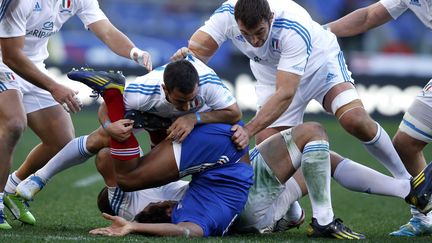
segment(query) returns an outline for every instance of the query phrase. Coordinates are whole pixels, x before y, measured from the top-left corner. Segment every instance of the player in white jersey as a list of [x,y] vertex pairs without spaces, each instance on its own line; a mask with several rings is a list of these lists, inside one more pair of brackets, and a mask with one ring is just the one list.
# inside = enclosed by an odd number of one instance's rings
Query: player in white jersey
[[[155,128],[148,124],[143,124],[142,128],[146,129],[151,135],[153,146],[168,138],[175,138],[179,141],[184,140],[196,124],[223,122],[228,123],[234,123],[240,120],[241,112],[234,97],[213,70],[194,57],[190,56],[185,60],[181,60],[159,67],[127,84],[123,97],[127,110],[133,110],[158,115],[154,122],[159,123],[158,119],[169,118],[170,128]],[[110,135],[121,141],[126,140],[132,132],[131,119],[123,119],[118,122],[110,122],[106,113],[99,112],[101,124],[105,124],[89,135],[76,138],[69,143],[41,169],[18,185],[17,193],[27,200],[31,200],[36,193],[56,174],[72,166],[82,163],[105,147],[110,147]],[[73,79],[84,81],[99,78],[109,81],[115,79],[119,82],[125,77],[117,73],[111,73],[81,70],[82,71],[73,71],[68,75]],[[113,171],[109,150],[98,154],[98,158],[96,163],[99,168],[107,167],[107,170]],[[186,85],[192,89],[186,92],[181,92]]]
[[[313,98],[320,103],[326,111],[334,114],[344,129],[362,141],[368,151],[376,158],[397,178],[410,178],[395,150],[389,137],[382,127],[368,115],[353,85],[353,81],[345,63],[344,57],[335,37],[332,33],[325,30],[309,16],[306,10],[293,1],[261,0],[229,0],[222,4],[202,27],[193,34],[189,42],[189,50],[203,60],[208,61],[225,40],[230,39],[234,45],[250,59],[250,66],[257,81],[256,85],[257,105],[258,110],[254,118],[245,126],[250,137],[256,135],[257,144],[270,135],[303,122],[304,109]],[[186,53],[188,49],[181,49],[173,56],[173,60],[179,58]],[[239,137],[237,141],[246,141],[247,139]]]
[[[393,139],[393,143],[408,171],[411,175],[416,176],[426,165],[426,161],[423,154],[424,147],[432,141],[432,79],[425,86],[408,109]],[[381,1],[361,9],[355,11],[340,19],[326,25],[335,34],[340,37],[351,36],[359,34],[397,18],[408,10],[413,11],[420,21],[427,27],[432,29],[432,0],[381,0]],[[411,211],[413,216],[408,224],[404,225],[397,231],[391,233],[391,235],[398,236],[409,236],[432,235],[432,214],[425,215],[421,214],[413,207]]]
[[[293,171],[302,163],[307,163],[307,154],[312,152],[307,136],[321,132],[318,124],[306,123],[273,136],[249,151],[254,172],[254,184],[249,191],[248,200],[244,210],[234,225],[233,230],[239,233],[248,233],[252,232],[267,233],[285,230],[287,223],[285,219],[289,205],[307,193],[307,187],[302,173],[298,173],[292,176]],[[115,187],[115,178],[108,171],[98,167],[99,171],[105,180],[107,187],[102,190],[98,197],[98,206],[101,211],[113,215],[117,215],[129,221],[134,220],[140,222],[143,215],[139,215],[141,211],[147,211],[161,201],[178,201],[186,190],[188,184],[183,181],[179,181],[157,188],[124,193],[120,188]],[[332,174],[335,180],[349,190],[396,197],[403,199],[410,193],[411,185],[407,180],[389,177],[346,158],[338,156],[338,162],[332,164]],[[429,179],[432,175],[431,167],[424,173]],[[327,153],[318,149],[318,144],[314,144],[315,153]],[[424,185],[429,184],[425,187],[430,187],[432,182],[428,180]],[[391,187],[383,186],[383,182],[393,185]],[[150,223],[157,219],[168,218],[160,216],[153,219]],[[353,237],[349,233],[346,238]],[[326,160],[330,160],[327,155]]]
[[[79,102],[75,97],[76,92],[54,80],[48,74],[43,61],[48,57],[47,44],[50,37],[58,32],[62,26],[71,16],[78,15],[85,27],[89,29],[115,53],[124,57],[131,58],[148,69],[151,69],[151,61],[148,53],[140,50],[122,33],[111,24],[99,7],[97,0],[69,0],[65,1],[53,0],[1,0],[0,11],[0,36],[1,40],[0,83],[0,111],[1,115],[0,128],[0,145],[1,162],[0,171],[0,198],[3,198],[3,190],[5,203],[11,210],[16,218],[25,223],[34,224],[35,220],[22,202],[13,195],[17,184],[42,166],[65,145],[74,138],[74,129],[69,115],[61,108],[75,112],[80,111]],[[11,165],[13,151],[23,131],[27,124],[41,138],[41,143],[33,149],[19,169],[10,176],[6,186],[5,185]],[[0,200],[0,228],[11,228],[3,219],[3,204]]]

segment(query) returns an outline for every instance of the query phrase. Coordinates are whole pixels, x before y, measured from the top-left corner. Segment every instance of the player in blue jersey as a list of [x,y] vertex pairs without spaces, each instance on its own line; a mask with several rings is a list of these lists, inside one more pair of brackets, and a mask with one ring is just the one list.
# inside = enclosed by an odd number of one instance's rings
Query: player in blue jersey
[[[191,56],[184,60],[178,61],[157,68],[151,72],[131,82],[126,86],[123,98],[120,102],[125,102],[127,110],[133,110],[138,114],[145,113],[145,118],[154,117],[151,122],[146,119],[142,122],[136,121],[143,128],[149,131],[152,144],[156,144],[168,137],[175,138],[180,142],[184,140],[195,125],[216,122],[235,123],[241,118],[241,112],[234,97],[214,72],[214,71],[195,58]],[[73,140],[42,168],[18,185],[17,190],[18,194],[30,201],[36,193],[56,174],[65,169],[84,162],[104,147],[109,147],[111,136],[121,141],[127,139],[133,130],[130,119],[122,119],[116,122],[111,122],[102,108],[100,113],[100,120],[103,126],[88,136],[83,136]],[[119,89],[123,90],[124,77],[118,73],[111,73],[86,70],[80,70],[69,73],[70,77],[90,84],[90,80],[100,79],[110,83],[110,87],[116,84]],[[144,116],[138,115],[132,119],[140,120]],[[165,122],[168,126],[160,125]]]
[[[316,193],[321,191],[314,185],[308,184],[308,180],[312,163],[329,162],[328,150],[325,146],[325,133],[318,123],[306,123],[272,136],[254,148],[250,152],[251,162],[254,172],[253,184],[249,191],[248,199],[245,208],[231,228],[236,233],[249,233],[254,232],[265,233],[281,231],[288,229],[289,223],[286,218],[289,205],[304,196],[310,189],[314,218],[308,230],[309,236],[318,237],[327,237],[349,239],[358,239],[364,237],[346,228],[338,218],[327,227],[320,227],[315,220],[323,212],[329,213],[329,209],[317,208]],[[187,215],[201,215],[202,220],[213,214],[205,215],[208,211],[213,212],[219,210],[212,204],[208,204],[208,199],[202,200],[198,191],[189,192],[190,186],[194,187],[194,176],[190,185],[184,181],[177,181],[161,187],[131,192],[124,192],[116,186],[115,178],[106,169],[97,167],[105,180],[107,187],[101,191],[98,197],[98,206],[106,219],[113,221],[112,226],[93,230],[89,233],[118,236],[134,232],[168,236],[179,235],[188,236],[187,229],[182,229],[183,225],[171,225],[179,223],[170,209],[177,207],[178,202],[183,208],[189,201],[182,198],[197,193],[196,197],[207,206],[205,213],[201,212],[201,208],[197,207],[196,211],[183,211]],[[424,212],[431,210],[430,195],[432,183],[432,165],[425,169],[421,176],[414,179],[412,184],[406,180],[389,177],[346,158],[337,155],[338,159],[331,167],[333,177],[339,183],[348,189],[355,191],[401,198],[415,198],[423,203],[417,207]],[[300,173],[292,174],[301,164],[304,175]],[[393,188],[386,187],[376,181],[393,184]],[[415,182],[422,178],[426,179],[414,186]],[[212,186],[213,181],[207,180],[208,186]],[[174,234],[172,228],[178,229]],[[172,223],[162,225],[161,223]]]

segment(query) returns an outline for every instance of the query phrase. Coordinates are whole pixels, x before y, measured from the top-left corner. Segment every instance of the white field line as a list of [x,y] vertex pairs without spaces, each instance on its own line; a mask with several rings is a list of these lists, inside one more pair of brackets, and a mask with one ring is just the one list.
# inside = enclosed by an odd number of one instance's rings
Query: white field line
[[77,181],[72,184],[73,187],[85,187],[100,181],[103,180],[102,176],[98,173],[96,174],[94,174],[85,178],[81,179]]

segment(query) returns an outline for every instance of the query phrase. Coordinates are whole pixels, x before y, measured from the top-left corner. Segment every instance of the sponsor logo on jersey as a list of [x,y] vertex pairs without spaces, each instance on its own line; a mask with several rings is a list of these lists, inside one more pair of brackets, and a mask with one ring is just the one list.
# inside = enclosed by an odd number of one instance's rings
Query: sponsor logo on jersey
[[41,4],[38,2],[37,1],[34,7],[33,11],[40,12],[42,9]]
[[256,62],[259,63],[262,59],[257,56],[256,56],[252,59]]
[[332,73],[328,73],[326,79],[327,83],[328,82],[335,78],[337,75],[336,75]]
[[55,34],[58,31],[45,31],[42,29],[35,29],[27,31],[26,36],[33,36],[41,39],[43,38],[47,38]]
[[235,37],[235,39],[241,42],[246,42],[243,36],[241,35],[239,35]]
[[51,21],[47,21],[49,22],[45,22],[43,25],[42,29],[46,31],[52,31],[54,27],[54,23]]
[[410,3],[410,5],[414,5],[420,7],[421,7],[421,2],[420,4],[419,0],[411,0]]

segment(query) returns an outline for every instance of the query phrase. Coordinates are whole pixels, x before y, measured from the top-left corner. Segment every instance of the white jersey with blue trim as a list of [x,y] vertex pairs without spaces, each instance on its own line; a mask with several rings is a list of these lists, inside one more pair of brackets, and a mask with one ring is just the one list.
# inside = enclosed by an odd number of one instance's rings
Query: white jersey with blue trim
[[[57,33],[65,22],[71,17],[76,14],[84,24],[86,28],[90,24],[106,18],[105,14],[101,11],[97,0],[1,0],[0,11],[0,38],[16,37],[25,36],[23,51],[32,62],[37,63],[43,62],[48,56],[47,44],[49,37]],[[1,61],[1,68],[7,68]]]
[[190,110],[186,111],[177,110],[171,103],[167,101],[165,94],[162,87],[163,79],[163,75],[166,65],[157,68],[145,75],[137,78],[133,81],[127,84],[124,95],[125,106],[126,110],[138,110],[156,114],[162,117],[175,118],[189,113],[223,109],[236,103],[236,99],[213,70],[195,57],[189,56],[186,59],[191,62],[197,71],[200,79],[197,94],[194,100],[190,102]]
[[396,19],[402,14],[409,9],[414,12],[414,13],[421,21],[428,28],[432,29],[432,0],[381,0],[380,3],[385,7],[392,17],[392,18]]
[[[233,43],[236,47],[253,61],[267,67],[271,67],[274,71],[279,70],[306,76],[315,72],[323,63],[327,61],[327,57],[336,55],[340,50],[336,37],[330,32],[323,29],[321,25],[315,22],[304,8],[290,0],[283,1],[277,0],[268,0],[271,10],[274,14],[269,35],[263,46],[257,48],[250,45],[242,35],[236,22],[234,16],[234,6],[238,0],[229,0],[222,4],[206,22],[200,29],[208,34],[216,41],[219,46],[227,39],[231,39]],[[274,83],[274,80],[257,80],[260,81]]]
[[108,194],[108,198],[112,209],[116,215],[129,220],[133,220],[136,215],[142,211],[145,207],[151,203],[155,203],[168,200],[173,201],[178,201],[182,198],[188,187],[189,182],[180,180],[179,180],[160,187],[130,192],[125,192],[120,189],[116,187],[109,187]]

